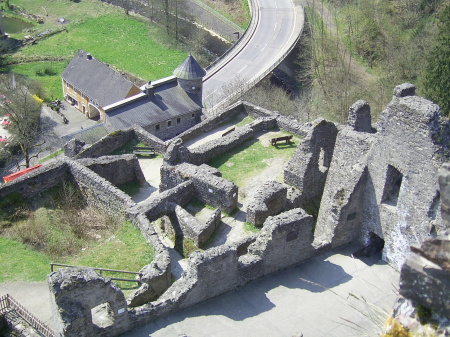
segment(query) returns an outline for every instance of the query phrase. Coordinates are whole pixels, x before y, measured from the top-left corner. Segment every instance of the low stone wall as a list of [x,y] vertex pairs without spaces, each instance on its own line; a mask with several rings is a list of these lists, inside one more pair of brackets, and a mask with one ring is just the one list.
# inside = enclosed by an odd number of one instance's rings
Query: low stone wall
[[117,130],[102,138],[97,142],[88,147],[84,147],[74,158],[76,159],[89,158],[95,158],[110,155],[115,150],[134,138],[138,139],[149,146],[154,148],[156,152],[163,153],[165,152],[167,145],[160,139],[146,131],[141,126],[134,125],[133,127],[123,130]]
[[274,181],[270,181],[262,184],[255,192],[255,194],[250,201],[247,208],[247,212],[246,221],[261,227],[268,216],[275,215],[279,213],[285,209],[287,192],[287,187],[284,185]]
[[125,209],[131,207],[135,204],[132,200],[131,197],[111,184],[111,183],[75,161],[68,161],[67,163],[75,182],[82,192],[87,202],[94,205],[109,214],[124,217],[125,215]]
[[181,182],[189,179],[193,183],[195,197],[205,203],[215,207],[219,207],[224,212],[230,213],[237,207],[238,193],[238,187],[230,181],[222,178],[217,170],[207,165],[196,166],[191,164],[187,163],[175,166],[163,165],[161,169],[161,184],[164,188],[170,188],[175,186]]
[[74,158],[76,159],[89,158],[94,158],[108,155],[121,146],[131,140],[134,136],[134,132],[131,128],[126,130],[117,130],[102,138],[98,141],[87,148],[83,148],[81,152],[77,154]]
[[140,271],[142,275],[141,280],[142,283],[138,290],[131,294],[128,301],[128,305],[131,307],[142,305],[155,300],[168,289],[172,281],[171,278],[171,264],[170,255],[167,249],[160,241],[152,223],[141,212],[132,220],[134,225],[138,227],[146,240],[154,249],[154,257],[151,263],[143,267]]
[[194,126],[188,130],[178,135],[178,138],[182,139],[184,142],[202,135],[207,132],[211,131],[219,126],[228,122],[232,119],[238,114],[246,112],[245,107],[242,101],[239,101],[231,106],[226,110],[219,114],[206,119],[200,123]]
[[157,196],[151,197],[129,209],[129,214],[136,216],[140,213],[145,214],[149,221],[154,221],[163,216],[174,212],[176,205],[182,206],[188,203],[194,196],[194,184],[190,181],[185,181],[175,187],[162,192]]
[[203,223],[180,206],[175,206],[175,214],[181,229],[184,237],[189,239],[193,241],[197,247],[201,247],[211,236],[219,224],[221,220],[221,214],[220,209],[216,209],[211,218],[207,221]]
[[0,199],[2,200],[11,194],[16,193],[20,195],[25,199],[31,198],[66,180],[71,179],[71,175],[66,161],[58,161],[53,163],[43,166],[33,171],[10,182],[4,184],[0,186]]
[[275,271],[291,266],[307,259],[316,253],[312,245],[314,237],[313,231],[314,223],[313,217],[307,214],[303,209],[297,208],[266,219],[263,227],[255,242],[248,247],[248,254],[256,256],[262,260],[261,265],[262,275],[266,275]]
[[131,154],[125,154],[127,155],[115,156],[105,156],[97,158],[87,158],[78,160],[79,163],[85,166],[100,176],[109,181],[115,186],[119,186],[125,183],[135,181],[142,184],[146,182],[145,178],[141,169],[137,157]]

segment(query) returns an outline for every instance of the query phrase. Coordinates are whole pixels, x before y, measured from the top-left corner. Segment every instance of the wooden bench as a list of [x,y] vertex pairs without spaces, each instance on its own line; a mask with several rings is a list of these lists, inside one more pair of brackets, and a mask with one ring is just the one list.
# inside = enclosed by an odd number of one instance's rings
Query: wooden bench
[[229,134],[234,131],[235,131],[235,127],[232,127],[232,128],[223,133],[222,136],[223,137]]
[[286,136],[274,138],[271,139],[271,145],[273,146],[277,144],[279,142],[285,141],[286,144],[290,144],[291,141],[293,137],[293,135],[289,135],[291,136]]
[[154,148],[148,147],[133,147],[133,154],[136,155],[151,155],[151,156],[155,155],[155,153]]

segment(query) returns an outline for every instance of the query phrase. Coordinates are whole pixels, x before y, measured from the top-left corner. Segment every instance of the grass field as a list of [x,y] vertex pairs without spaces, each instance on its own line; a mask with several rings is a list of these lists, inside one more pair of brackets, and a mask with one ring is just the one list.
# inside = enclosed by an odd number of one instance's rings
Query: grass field
[[[22,33],[11,36],[20,40],[25,34],[35,35],[46,30],[58,30],[65,26],[67,30],[40,40],[34,45],[25,45],[10,57],[21,64],[11,65],[0,70],[1,72],[12,71],[26,75],[41,82],[47,93],[48,99],[57,98],[62,98],[61,80],[60,75],[70,60],[79,49],[84,49],[103,62],[109,64],[122,71],[128,72],[144,80],[154,80],[171,75],[172,71],[182,62],[187,55],[187,51],[182,51],[183,45],[179,43],[175,45],[172,38],[167,37],[163,29],[150,25],[139,17],[125,14],[123,10],[96,0],[84,0],[78,3],[67,0],[52,1],[40,0],[29,1],[21,0],[13,0],[12,3],[23,8],[28,12],[43,16],[45,21],[42,25],[35,25],[32,33]],[[49,65],[54,71],[53,75],[40,76],[35,73],[45,65]],[[56,21],[60,18],[64,18],[69,22],[63,26]],[[46,60],[46,62],[35,62],[35,60]]]
[[[2,271],[0,275],[0,282],[25,281],[44,281],[47,275],[50,271],[50,262],[84,266],[133,271],[138,271],[144,266],[148,264],[152,261],[154,254],[154,250],[145,240],[138,229],[131,224],[127,222],[112,236],[106,239],[93,243],[78,255],[66,257],[52,261],[49,257],[42,253],[31,249],[26,245],[11,239],[0,236],[0,267]],[[103,273],[107,276],[111,274]]]
[[301,140],[296,136],[293,140],[294,143],[289,146],[263,146],[258,139],[251,139],[245,142],[228,152],[211,160],[208,164],[218,169],[224,178],[233,181],[239,188],[243,187],[246,181],[262,172],[267,166],[270,159],[278,157],[290,158]]

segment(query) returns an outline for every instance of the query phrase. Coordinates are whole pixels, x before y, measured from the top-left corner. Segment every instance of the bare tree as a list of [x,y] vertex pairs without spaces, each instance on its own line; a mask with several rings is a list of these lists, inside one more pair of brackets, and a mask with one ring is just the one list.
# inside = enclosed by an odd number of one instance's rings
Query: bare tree
[[[41,104],[32,96],[38,90],[36,84],[25,78],[14,74],[8,74],[0,78],[0,92],[4,95],[4,99],[0,106],[0,114],[5,116],[10,122],[8,129],[10,136],[8,148],[19,147],[25,161],[25,167],[30,167],[30,162],[32,158],[37,157],[38,154],[32,154],[32,150],[42,145],[44,143],[36,143],[40,132],[39,118],[41,109]],[[18,168],[23,165],[17,164]]]

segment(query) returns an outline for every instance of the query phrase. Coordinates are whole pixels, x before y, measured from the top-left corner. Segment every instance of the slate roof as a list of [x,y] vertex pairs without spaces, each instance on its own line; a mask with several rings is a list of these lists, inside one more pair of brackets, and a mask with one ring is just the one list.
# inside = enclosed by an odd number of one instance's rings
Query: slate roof
[[80,49],[77,54],[62,73],[61,77],[76,88],[82,92],[102,107],[116,102],[125,98],[134,85],[133,83],[125,78],[107,65],[99,61],[92,56],[88,60],[88,53]]
[[116,129],[124,129],[136,124],[145,127],[182,116],[192,112],[200,110],[202,107],[200,96],[196,94],[190,94],[186,92],[179,86],[175,77],[173,77],[168,80],[154,87],[154,96],[150,97],[143,93],[132,97],[124,101],[124,104],[114,107],[105,109],[105,112],[108,117],[106,122]]
[[177,77],[181,79],[190,80],[199,79],[205,76],[206,72],[199,64],[191,54],[184,60],[184,62],[173,71],[173,74]]

